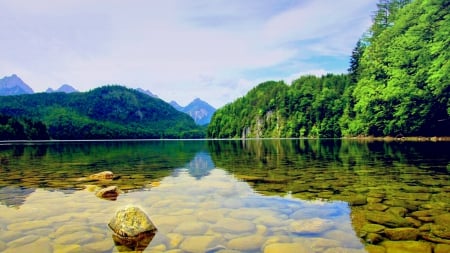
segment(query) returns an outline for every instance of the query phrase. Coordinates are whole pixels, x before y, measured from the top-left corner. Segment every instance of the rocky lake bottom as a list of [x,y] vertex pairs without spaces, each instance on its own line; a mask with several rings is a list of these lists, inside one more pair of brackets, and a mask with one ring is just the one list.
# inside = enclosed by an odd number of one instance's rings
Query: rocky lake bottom
[[[216,152],[216,147],[193,152],[193,158],[177,157],[182,165],[166,165],[172,169],[157,170],[146,169],[151,160],[159,169],[162,163],[153,159],[164,157],[165,153],[154,156],[147,150],[144,155],[127,146],[125,158],[121,152],[111,161],[123,160],[126,165],[112,163],[94,158],[95,162],[81,162],[77,152],[59,162],[64,169],[45,169],[46,160],[15,162],[7,153],[0,153],[2,158],[0,185],[0,252],[124,252],[136,250],[116,243],[108,224],[117,209],[131,205],[138,206],[146,212],[158,230],[140,249],[144,252],[304,252],[319,253],[344,252],[395,253],[399,252],[438,253],[450,252],[450,178],[448,168],[448,156],[440,155],[425,159],[419,156],[420,163],[408,163],[409,156],[400,156],[399,160],[376,152],[359,154],[350,157],[327,155],[311,158],[312,153],[293,152],[289,148],[277,146],[274,152],[269,149],[260,154],[261,147],[245,147],[246,155],[237,156],[232,152]],[[100,190],[112,186],[118,191],[113,201],[96,196]],[[94,179],[89,176],[104,169],[111,169],[115,176],[109,179]],[[90,163],[89,169],[71,169],[82,167]],[[28,169],[17,169],[28,162]]]

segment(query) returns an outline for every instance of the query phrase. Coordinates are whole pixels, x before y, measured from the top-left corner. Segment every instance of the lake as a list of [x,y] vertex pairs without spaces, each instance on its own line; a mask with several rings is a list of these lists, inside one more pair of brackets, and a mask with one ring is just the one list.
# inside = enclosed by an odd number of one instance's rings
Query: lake
[[[117,209],[131,205],[137,206],[146,212],[159,230],[138,249],[144,252],[334,252],[425,252],[434,253],[450,252],[450,142],[393,142],[346,140],[286,140],[99,141],[0,143],[0,252],[123,252],[137,250],[116,242],[108,225]],[[96,191],[109,186],[116,186],[121,190],[116,200],[103,199],[96,196]],[[93,180],[88,176],[103,171],[112,171],[116,177],[109,180]]]

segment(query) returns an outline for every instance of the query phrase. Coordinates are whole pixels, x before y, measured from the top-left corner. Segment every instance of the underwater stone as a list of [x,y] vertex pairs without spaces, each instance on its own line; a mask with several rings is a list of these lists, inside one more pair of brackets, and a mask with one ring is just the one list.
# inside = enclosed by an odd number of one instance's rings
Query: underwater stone
[[138,207],[133,206],[129,206],[124,208],[117,211],[114,216],[111,220],[108,225],[114,232],[113,237],[116,246],[125,246],[131,250],[141,251],[146,248],[153,238],[157,230],[157,229],[146,213]]
[[396,228],[392,229],[385,229],[384,232],[386,236],[387,237],[391,240],[397,241],[400,240],[416,240],[419,234],[419,230],[414,228]]
[[110,200],[116,200],[119,194],[119,191],[117,186],[110,186],[99,190],[96,194],[97,197]]
[[113,179],[114,177],[114,176],[113,172],[109,171],[104,171],[94,174],[90,175],[89,178],[90,179],[102,180],[109,179]]
[[156,231],[157,229],[148,216],[138,207],[133,206],[129,206],[124,208],[117,211],[114,216],[111,220],[108,225],[114,232],[120,236],[127,237],[131,237],[139,235],[140,233]]
[[393,214],[392,213],[375,211],[370,211],[366,213],[366,217],[369,221],[389,227],[409,227],[413,226],[413,224],[404,218]]

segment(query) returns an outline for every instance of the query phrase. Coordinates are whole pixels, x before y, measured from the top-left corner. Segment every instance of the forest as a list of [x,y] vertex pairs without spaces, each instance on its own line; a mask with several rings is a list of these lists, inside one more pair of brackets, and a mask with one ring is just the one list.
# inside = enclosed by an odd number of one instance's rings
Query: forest
[[46,125],[39,121],[34,121],[27,118],[18,118],[0,114],[0,140],[48,140],[49,136]]
[[339,75],[331,74],[319,77],[313,76],[303,76],[288,85],[282,81],[268,81],[258,85],[242,97],[216,111],[207,130],[207,136],[211,138],[244,138],[313,137],[324,138],[366,136],[450,136],[450,2],[446,0],[379,0],[376,11],[373,16],[373,23],[369,30],[358,40],[350,57],[348,73]]
[[[147,138],[151,139],[170,138],[204,138],[204,129],[198,127],[188,115],[177,111],[171,106],[160,99],[154,98],[135,90],[116,85],[111,85],[94,89],[88,92],[66,93],[41,93],[0,97],[0,114],[5,115],[0,118],[0,140],[6,140],[19,139],[23,140],[50,139],[64,140],[81,139],[140,139]],[[24,129],[24,135],[20,129]]]

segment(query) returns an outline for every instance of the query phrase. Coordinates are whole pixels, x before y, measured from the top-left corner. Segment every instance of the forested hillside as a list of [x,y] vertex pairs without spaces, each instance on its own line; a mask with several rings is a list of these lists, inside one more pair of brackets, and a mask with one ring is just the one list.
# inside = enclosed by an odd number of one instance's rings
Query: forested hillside
[[321,77],[308,76],[299,78],[290,85],[280,82],[271,81],[260,84],[244,96],[216,111],[208,128],[207,136],[212,138],[263,137],[313,137],[425,135],[423,136],[450,136],[450,2],[446,0],[424,0],[420,1],[396,0],[380,0],[374,17],[371,29],[357,42],[350,60],[349,73],[345,75],[328,75]]
[[43,122],[47,128],[50,138],[55,139],[107,139],[130,138],[197,138],[205,136],[203,132],[188,115],[177,111],[168,104],[159,99],[150,97],[138,91],[119,86],[106,86],[82,93],[41,93],[24,95],[0,97],[0,114],[16,117],[24,117],[34,120]]
[[18,118],[4,115],[0,114],[0,140],[48,140],[49,138],[47,127],[40,121],[34,121],[27,118]]
[[249,91],[247,95],[216,111],[211,122],[208,127],[208,136],[216,138],[235,138],[239,137],[246,138],[279,137],[339,137],[341,134],[338,123],[346,104],[342,98],[350,83],[347,75],[330,75],[319,78],[314,76],[305,76],[295,81],[289,86],[282,81],[278,82],[271,81],[261,84]]

